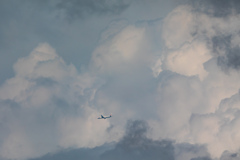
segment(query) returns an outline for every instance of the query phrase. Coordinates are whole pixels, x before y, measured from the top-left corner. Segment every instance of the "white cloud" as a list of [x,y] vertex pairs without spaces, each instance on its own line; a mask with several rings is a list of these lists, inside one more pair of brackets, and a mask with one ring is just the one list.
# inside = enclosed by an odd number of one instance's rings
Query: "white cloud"
[[92,55],[91,67],[102,74],[115,74],[116,72],[120,73],[125,71],[129,69],[138,63],[140,59],[144,56],[141,50],[142,45],[144,45],[144,40],[145,32],[144,28],[138,28],[134,26],[129,26],[125,28],[121,31],[121,32],[117,34],[111,39],[102,44],[99,45],[95,50]]
[[227,150],[233,152],[238,152],[240,146],[236,143],[239,139],[240,138],[238,132],[239,134],[239,108],[235,108],[234,106],[236,106],[239,102],[239,93],[230,98],[223,100],[221,104],[220,103],[220,108],[214,113],[210,114],[198,115],[194,115],[191,120],[191,131],[192,139],[194,143],[198,143],[207,144],[209,151],[212,155],[214,157],[220,157],[223,152]]
[[60,135],[60,146],[67,148],[72,146],[80,148],[83,147],[95,147],[103,144],[110,141],[110,143],[114,139],[110,139],[109,135],[106,131],[106,129],[111,126],[110,125],[109,121],[103,120],[101,121],[96,118],[100,115],[99,114],[96,110],[90,109],[90,106],[83,111],[80,112],[86,112],[84,113],[78,113],[82,115],[83,116],[69,116],[61,118],[59,122]]
[[192,10],[191,6],[187,5],[183,5],[178,7],[168,14],[168,15],[164,20],[164,22],[162,30],[162,36],[166,46],[171,49],[176,49],[180,47],[184,44],[187,43],[191,43],[193,39],[192,35],[195,31],[196,29],[195,18],[196,18],[194,14],[192,14],[191,10]]
[[[239,71],[235,69],[229,69],[227,72],[222,70],[217,60],[219,56],[224,56],[231,53],[226,53],[227,50],[223,47],[219,48],[221,55],[213,53],[212,42],[213,37],[225,35],[224,36],[230,35],[233,37],[230,41],[228,47],[237,47],[239,28],[236,27],[240,24],[239,15],[233,14],[225,18],[219,17],[218,18],[199,12],[195,12],[191,6],[180,6],[173,11],[165,18],[163,26],[163,39],[165,43],[164,55],[161,59],[163,70],[167,69],[178,74],[162,72],[159,76],[164,78],[159,83],[157,94],[159,120],[150,121],[151,126],[155,129],[153,136],[160,135],[163,137],[169,137],[181,142],[186,142],[206,145],[212,157],[220,157],[225,150],[232,152],[237,152],[240,147],[236,142],[239,138],[237,124],[238,126],[238,109],[237,104],[233,103],[233,100],[229,100],[230,102],[224,105],[222,103],[227,98],[233,96],[236,101],[237,93],[240,87]],[[198,76],[201,81],[197,80],[195,76]],[[158,123],[162,127],[155,127]],[[176,74],[184,75],[182,77]],[[231,107],[237,107],[234,109]]]
[[202,42],[196,42],[194,41],[193,43],[184,45],[179,49],[171,52],[171,51],[167,53],[166,68],[174,72],[184,75],[189,76],[193,76],[197,75],[202,80],[206,77],[208,73],[207,72],[204,68],[204,63],[208,61],[211,57],[210,52],[206,45]]
[[95,77],[87,73],[79,74],[73,65],[67,65],[56,53],[52,47],[45,43],[39,45],[29,56],[19,59],[14,66],[16,76],[8,80],[2,85],[0,90],[1,110],[1,116],[0,121],[4,128],[10,132],[1,138],[0,150],[1,148],[0,156],[5,158],[14,159],[24,159],[41,155],[55,150],[59,147],[69,147],[73,146],[82,147],[89,147],[99,145],[112,140],[105,136],[106,129],[110,126],[109,122],[103,120],[102,125],[97,125],[96,120],[99,113],[97,108],[91,106],[96,90],[101,82],[96,82]]
[[[92,54],[92,58],[88,68],[80,74],[73,65],[66,64],[53,48],[47,44],[41,44],[27,56],[18,60],[14,66],[15,76],[4,83],[0,89],[1,114],[0,119],[0,127],[7,128],[6,134],[0,137],[2,141],[0,145],[0,156],[11,159],[18,158],[22,159],[39,156],[49,152],[55,151],[59,148],[78,147],[95,147],[111,141],[118,141],[124,133],[125,124],[128,119],[144,119],[149,123],[152,129],[148,136],[155,139],[169,138],[179,142],[205,145],[213,157],[220,157],[224,150],[237,151],[240,145],[236,143],[239,139],[239,98],[240,78],[238,70],[231,69],[227,73],[221,69],[217,60],[219,55],[213,53],[212,38],[220,34],[234,34],[238,31],[239,21],[238,15],[230,15],[226,20],[234,26],[226,24],[225,19],[212,17],[202,13],[197,13],[189,6],[179,6],[163,20],[162,29],[160,22],[155,23],[141,22],[129,25],[124,22],[115,23],[122,26],[113,25],[103,33],[98,45]],[[111,120],[100,121],[95,118],[102,114],[109,114],[113,113]],[[185,154],[179,147],[179,159],[194,156],[190,152]],[[238,46],[239,37],[234,35],[230,46]],[[196,156],[207,155],[207,151],[203,150]],[[164,40],[162,44],[160,38]],[[16,150],[21,146],[21,150]]]

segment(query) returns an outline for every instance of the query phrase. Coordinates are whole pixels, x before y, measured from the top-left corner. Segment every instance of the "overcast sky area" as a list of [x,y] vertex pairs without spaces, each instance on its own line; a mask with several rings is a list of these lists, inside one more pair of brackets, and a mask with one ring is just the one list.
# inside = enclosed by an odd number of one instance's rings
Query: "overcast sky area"
[[[240,160],[240,27],[240,0],[33,0],[0,0],[0,7],[0,121],[0,160],[77,160],[81,159],[88,160],[157,160]],[[102,114],[107,115],[112,114],[112,118],[104,120],[96,118]]]

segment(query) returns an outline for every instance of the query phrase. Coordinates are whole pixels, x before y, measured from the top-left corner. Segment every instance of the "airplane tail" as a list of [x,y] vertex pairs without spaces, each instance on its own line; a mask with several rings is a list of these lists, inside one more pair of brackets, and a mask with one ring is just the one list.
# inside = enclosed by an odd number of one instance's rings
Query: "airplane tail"
[[112,117],[112,113],[111,112],[110,117]]

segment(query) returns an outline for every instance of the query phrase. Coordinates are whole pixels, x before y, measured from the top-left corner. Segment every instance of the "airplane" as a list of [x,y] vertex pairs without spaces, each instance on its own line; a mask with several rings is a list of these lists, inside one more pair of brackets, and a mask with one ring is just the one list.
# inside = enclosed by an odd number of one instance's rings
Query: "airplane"
[[110,116],[104,116],[102,115],[96,119],[105,119],[113,117],[112,116],[112,114],[108,115]]

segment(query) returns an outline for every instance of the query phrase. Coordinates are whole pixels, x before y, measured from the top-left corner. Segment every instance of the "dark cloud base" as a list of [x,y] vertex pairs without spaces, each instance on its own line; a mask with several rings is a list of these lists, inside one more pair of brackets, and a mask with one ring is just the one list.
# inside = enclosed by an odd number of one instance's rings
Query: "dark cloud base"
[[[225,71],[227,71],[231,68],[236,69],[236,70],[240,69],[240,48],[238,47],[232,47],[231,44],[232,35],[220,35],[212,38],[212,45],[213,53],[215,53],[217,57],[217,61],[219,66]],[[222,54],[220,53],[221,51],[222,53]]]
[[[68,149],[55,153],[50,153],[44,156],[38,158],[30,159],[31,160],[64,160],[68,159],[75,160],[79,159],[104,160],[113,160],[111,159],[120,160],[154,160],[158,159],[165,160],[172,160],[176,159],[175,156],[180,156],[185,153],[192,155],[190,160],[210,160],[209,155],[205,150],[207,149],[203,146],[194,145],[183,143],[185,144],[177,144],[170,140],[154,140],[147,138],[146,134],[148,129],[148,124],[144,121],[137,120],[128,122],[126,132],[122,139],[117,143],[104,144],[104,145],[98,147],[92,148]],[[198,156],[200,152],[202,155]]]
[[240,1],[238,0],[191,0],[191,2],[194,7],[197,11],[204,12],[210,15],[217,17],[225,17],[232,13],[233,11],[237,13],[240,13]]
[[113,144],[106,144],[92,149],[88,148],[74,149],[69,149],[55,153],[50,153],[42,157],[38,158],[30,159],[33,160],[68,160],[66,159],[73,160],[85,159],[94,160],[98,160],[101,154],[103,154],[106,150],[110,150],[113,146]]

